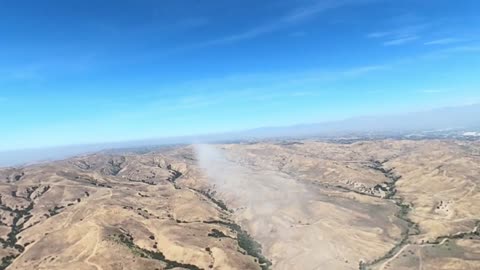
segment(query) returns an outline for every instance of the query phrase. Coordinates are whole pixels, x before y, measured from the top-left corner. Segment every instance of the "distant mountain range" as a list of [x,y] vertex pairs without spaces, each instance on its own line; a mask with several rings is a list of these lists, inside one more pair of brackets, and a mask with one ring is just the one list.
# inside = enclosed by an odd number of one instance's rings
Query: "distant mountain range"
[[466,129],[475,129],[480,128],[480,104],[458,107],[451,107],[397,115],[379,116],[357,117],[339,121],[328,122],[281,127],[259,128],[239,133],[239,135],[244,135],[264,137],[277,136],[332,136],[349,134],[353,133],[364,134],[378,133],[399,134],[403,134],[411,132],[437,130]]
[[132,148],[166,145],[171,144],[204,143],[239,141],[274,138],[304,138],[316,136],[321,137],[331,137],[351,135],[362,136],[377,134],[397,136],[411,133],[428,131],[447,132],[454,130],[463,131],[462,133],[480,131],[480,103],[466,106],[441,108],[432,110],[396,115],[359,117],[338,121],[280,127],[266,127],[236,132],[179,137],[164,138],[113,143],[64,146],[45,149],[31,149],[0,152],[0,166],[6,166],[59,159],[81,154],[89,153],[109,149]]

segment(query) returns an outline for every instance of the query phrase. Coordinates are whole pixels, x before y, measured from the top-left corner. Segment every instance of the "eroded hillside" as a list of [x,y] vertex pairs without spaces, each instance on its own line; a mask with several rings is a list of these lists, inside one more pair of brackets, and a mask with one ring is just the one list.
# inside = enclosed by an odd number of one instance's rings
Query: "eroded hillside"
[[144,153],[103,153],[32,166],[0,169],[0,213],[1,269],[311,269],[480,269],[480,194],[478,184],[480,180],[480,144],[476,142],[383,140],[379,141],[361,141],[347,144],[309,141],[175,147]]

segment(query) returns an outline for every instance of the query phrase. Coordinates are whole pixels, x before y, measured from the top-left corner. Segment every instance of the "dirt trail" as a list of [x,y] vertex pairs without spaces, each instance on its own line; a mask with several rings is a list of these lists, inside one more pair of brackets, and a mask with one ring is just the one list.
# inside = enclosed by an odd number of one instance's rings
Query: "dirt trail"
[[100,228],[95,223],[96,229],[96,239],[94,247],[91,253],[85,260],[86,263],[94,267],[98,270],[103,270],[103,268],[99,265],[95,263],[90,261],[91,259],[97,252],[98,245],[101,241]]
[[409,244],[408,244],[404,246],[395,254],[395,255],[386,261],[381,265],[380,270],[384,270],[385,268],[388,264],[389,263],[397,258],[405,249],[409,247]]

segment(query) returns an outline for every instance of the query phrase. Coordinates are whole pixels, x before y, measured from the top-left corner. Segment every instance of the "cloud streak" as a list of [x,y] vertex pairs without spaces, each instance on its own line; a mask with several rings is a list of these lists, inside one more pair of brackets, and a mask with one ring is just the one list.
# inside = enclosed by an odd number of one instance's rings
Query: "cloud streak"
[[385,46],[396,46],[401,45],[412,42],[418,39],[420,37],[416,36],[406,36],[408,37],[404,37],[391,40],[387,41],[382,44]]
[[326,11],[342,7],[342,6],[367,3],[375,1],[376,0],[339,0],[337,1],[330,0],[326,1],[317,1],[311,5],[300,7],[288,13],[274,21],[269,22],[238,33],[233,34],[199,43],[190,47],[203,47],[231,43],[254,38],[265,34],[272,33],[312,18]]
[[374,39],[383,39],[382,45],[387,46],[396,46],[406,44],[417,40],[421,37],[421,33],[426,29],[430,27],[430,24],[417,24],[403,27],[396,29],[387,31],[383,31],[373,32],[366,35],[367,38]]
[[443,39],[438,39],[423,43],[425,44],[423,45],[444,45],[448,44],[457,43],[464,41],[463,39],[453,38],[445,38]]
[[[290,73],[284,73],[278,72],[274,73],[246,74],[233,75],[222,78],[211,80],[191,82],[175,88],[180,89],[191,94],[182,97],[177,100],[169,101],[167,105],[156,104],[154,107],[160,107],[164,110],[193,109],[204,108],[210,106],[215,106],[232,102],[257,102],[270,101],[287,98],[294,99],[298,98],[315,97],[321,95],[320,87],[322,83],[335,81],[352,79],[372,73],[390,69],[392,67],[388,65],[366,65],[339,70],[305,70],[300,72]],[[242,85],[237,88],[231,88],[232,85]],[[312,85],[317,89],[311,89]]]

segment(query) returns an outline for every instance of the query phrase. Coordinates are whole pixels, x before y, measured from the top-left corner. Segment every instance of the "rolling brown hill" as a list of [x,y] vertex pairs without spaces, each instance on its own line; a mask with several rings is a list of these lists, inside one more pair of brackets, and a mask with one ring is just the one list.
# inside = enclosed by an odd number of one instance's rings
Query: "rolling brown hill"
[[383,140],[346,143],[305,141],[268,142],[171,147],[143,153],[127,152],[101,153],[30,166],[0,169],[0,213],[1,269],[269,269],[480,269],[480,191],[480,143],[475,141],[433,140]]

